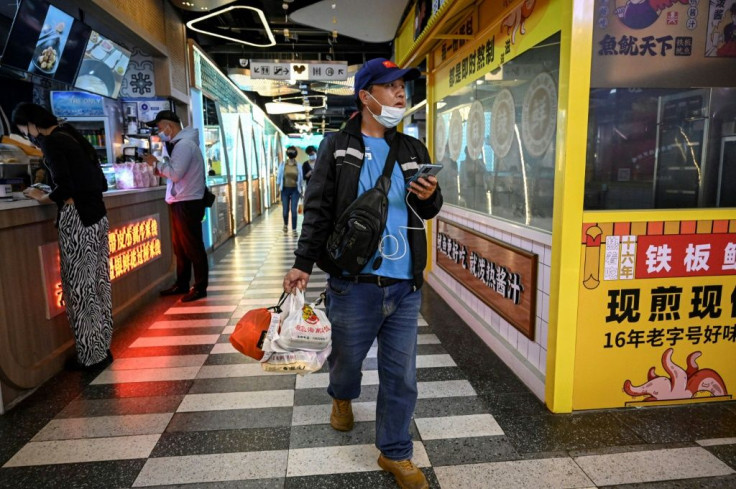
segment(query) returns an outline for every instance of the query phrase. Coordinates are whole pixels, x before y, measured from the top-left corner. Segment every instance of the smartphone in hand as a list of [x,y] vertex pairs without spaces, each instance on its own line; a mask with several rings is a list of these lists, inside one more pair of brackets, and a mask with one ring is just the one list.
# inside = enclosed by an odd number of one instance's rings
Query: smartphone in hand
[[423,177],[427,177],[431,175],[437,175],[444,165],[434,164],[420,164],[417,171],[414,175],[413,174],[407,182],[406,187],[409,188],[411,183],[417,181],[418,178]]

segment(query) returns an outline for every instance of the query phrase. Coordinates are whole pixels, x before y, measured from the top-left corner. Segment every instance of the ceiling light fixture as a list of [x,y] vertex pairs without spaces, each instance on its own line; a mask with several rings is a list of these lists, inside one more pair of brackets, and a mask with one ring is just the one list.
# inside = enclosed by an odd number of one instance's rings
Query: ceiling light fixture
[[269,102],[265,103],[266,112],[271,115],[280,115],[293,113],[300,112],[304,112],[308,109],[300,104],[290,103],[277,101],[275,102]]
[[[189,29],[202,34],[256,47],[268,47],[276,45],[276,41],[271,30],[263,11],[257,8],[248,6],[232,6],[222,10],[208,14],[199,18],[191,20],[186,24]],[[256,12],[262,23],[265,32],[271,44],[257,44],[203,30],[194,27],[195,24],[205,20],[236,9],[247,9]]]

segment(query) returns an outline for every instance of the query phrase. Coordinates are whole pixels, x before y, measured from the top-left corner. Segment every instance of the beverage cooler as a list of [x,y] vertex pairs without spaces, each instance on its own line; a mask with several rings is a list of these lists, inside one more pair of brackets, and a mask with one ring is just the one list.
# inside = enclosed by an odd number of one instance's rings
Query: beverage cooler
[[112,164],[115,160],[112,143],[113,141],[107,117],[67,117],[65,122],[71,125],[76,129],[90,142],[97,152],[102,165]]
[[120,143],[122,136],[122,119],[118,102],[98,95],[84,92],[73,92],[51,91],[51,107],[54,114],[76,129],[90,142],[97,152],[98,156],[110,188],[115,188],[114,164],[116,160],[116,154],[120,153]]

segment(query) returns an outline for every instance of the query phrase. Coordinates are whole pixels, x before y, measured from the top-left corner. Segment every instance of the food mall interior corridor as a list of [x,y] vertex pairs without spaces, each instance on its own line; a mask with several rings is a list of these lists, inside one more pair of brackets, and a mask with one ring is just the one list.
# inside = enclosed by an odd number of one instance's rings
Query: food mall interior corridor
[[[348,433],[337,432],[329,426],[330,402],[326,369],[309,375],[263,373],[259,364],[235,351],[227,340],[237,322],[249,308],[275,305],[280,294],[283,275],[290,267],[297,238],[281,232],[280,208],[272,209],[213,254],[207,299],[183,305],[176,297],[160,298],[116,329],[113,341],[114,362],[102,372],[61,372],[0,418],[0,488],[96,488],[157,487],[266,489],[287,488],[396,488],[393,477],[379,469],[374,441],[375,400],[378,393],[375,350],[365,360],[362,394],[354,403],[356,427]],[[414,462],[423,469],[432,488],[725,488],[736,488],[736,402],[704,403],[699,405],[552,414],[429,287],[425,287],[419,327],[419,398],[411,430],[415,441]],[[307,299],[315,299],[325,285],[325,275],[317,271],[309,283]]]

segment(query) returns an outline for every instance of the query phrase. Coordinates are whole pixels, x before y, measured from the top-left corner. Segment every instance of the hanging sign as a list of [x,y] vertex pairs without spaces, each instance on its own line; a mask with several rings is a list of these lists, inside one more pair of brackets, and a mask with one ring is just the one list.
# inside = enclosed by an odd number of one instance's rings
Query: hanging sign
[[731,400],[736,384],[736,266],[736,220],[694,221],[588,223],[583,225],[578,320],[573,400],[573,409],[593,409],[722,400]]
[[250,75],[252,79],[291,80],[314,81],[345,81],[348,77],[348,68],[347,61],[323,62],[277,62],[250,60]]
[[537,277],[537,255],[439,218],[437,222],[437,264],[444,270],[527,337],[533,341],[535,328]]

